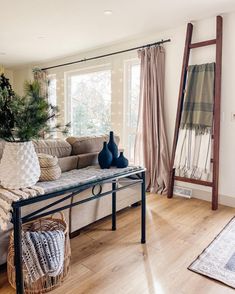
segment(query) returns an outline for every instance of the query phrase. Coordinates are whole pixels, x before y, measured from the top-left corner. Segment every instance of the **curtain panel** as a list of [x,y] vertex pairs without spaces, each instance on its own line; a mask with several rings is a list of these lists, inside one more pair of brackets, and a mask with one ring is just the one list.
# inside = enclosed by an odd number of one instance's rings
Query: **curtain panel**
[[164,89],[165,67],[165,52],[162,46],[146,47],[137,52],[141,62],[140,87],[140,99],[138,119],[137,132],[135,144],[135,164],[143,165],[146,169],[146,185],[147,191],[166,194],[169,177],[170,161],[164,118]]

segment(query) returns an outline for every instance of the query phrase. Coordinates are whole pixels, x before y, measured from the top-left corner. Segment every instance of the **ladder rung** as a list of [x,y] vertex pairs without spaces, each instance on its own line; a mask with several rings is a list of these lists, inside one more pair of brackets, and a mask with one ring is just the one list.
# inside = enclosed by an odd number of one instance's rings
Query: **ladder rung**
[[195,48],[206,46],[216,44],[216,39],[211,39],[213,40],[209,40],[195,43],[190,44],[189,47],[190,49]]
[[200,180],[188,178],[184,177],[176,176],[175,177],[174,176],[175,180],[179,181],[186,182],[190,183],[195,184],[206,186],[212,187],[213,185],[213,183],[212,182]]

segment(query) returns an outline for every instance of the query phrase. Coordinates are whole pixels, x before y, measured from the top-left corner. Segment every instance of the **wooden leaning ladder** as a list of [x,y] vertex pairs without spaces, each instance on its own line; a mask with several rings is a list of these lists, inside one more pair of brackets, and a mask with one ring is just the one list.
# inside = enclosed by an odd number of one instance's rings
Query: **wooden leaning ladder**
[[[211,187],[212,189],[212,210],[216,210],[218,207],[218,191],[219,169],[219,155],[220,133],[220,115],[221,93],[221,76],[222,54],[222,30],[223,20],[221,16],[216,16],[216,38],[209,40],[195,43],[191,43],[193,28],[192,23],[188,23],[187,28],[185,46],[184,50],[183,63],[181,75],[179,94],[175,128],[172,152],[170,167],[170,173],[168,189],[168,199],[173,197],[174,180]],[[216,55],[215,78],[214,106],[214,111],[213,116],[214,120],[213,125],[213,132],[212,136],[213,142],[213,158],[211,161],[213,166],[213,170],[212,181],[206,181],[176,176],[175,175],[174,163],[180,124],[182,108],[186,83],[187,73],[187,69],[189,61],[190,50],[196,48],[197,48],[209,45],[216,45]]]

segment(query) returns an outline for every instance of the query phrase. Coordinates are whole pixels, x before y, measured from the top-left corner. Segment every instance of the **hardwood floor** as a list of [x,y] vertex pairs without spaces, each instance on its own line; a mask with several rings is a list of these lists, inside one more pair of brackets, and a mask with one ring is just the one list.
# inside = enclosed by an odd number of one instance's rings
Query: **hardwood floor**
[[[234,293],[233,289],[189,271],[187,267],[192,262],[220,231],[235,214],[235,209],[222,206],[216,211],[211,211],[210,203],[195,199],[174,198],[169,200],[165,196],[148,195],[147,206],[147,245],[140,245],[140,207],[128,209],[118,213],[117,224],[118,228],[116,232],[111,231],[111,219],[107,218],[96,223],[87,228],[78,236],[71,240],[72,252],[72,262],[69,276],[61,287],[51,292],[53,294],[78,294],[82,293],[101,294],[139,294],[150,293],[163,294]],[[15,293],[7,281],[6,273],[0,273],[1,277],[0,286],[0,293],[8,294]]]

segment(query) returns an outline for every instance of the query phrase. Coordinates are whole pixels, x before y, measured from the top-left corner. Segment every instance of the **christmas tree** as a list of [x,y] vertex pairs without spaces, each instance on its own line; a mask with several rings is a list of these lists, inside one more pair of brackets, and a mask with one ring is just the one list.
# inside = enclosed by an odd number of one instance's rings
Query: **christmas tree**
[[9,82],[9,79],[6,78],[3,73],[0,76],[0,138],[7,139],[13,139],[11,131],[14,126],[14,116],[10,107],[11,103],[15,96],[15,94]]
[[[40,84],[36,81],[25,83],[25,95],[22,97],[14,93],[8,79],[2,74],[0,77],[0,138],[12,142],[24,142],[39,138],[46,132],[50,132],[49,122],[58,116],[58,108],[50,104],[45,97],[40,94]],[[56,129],[65,134],[69,131],[69,123],[64,127],[57,125],[52,129]]]

